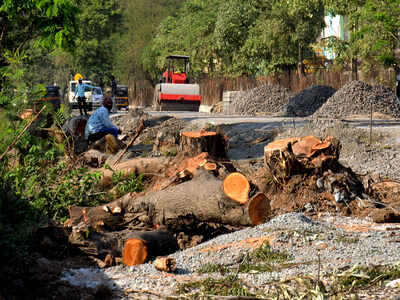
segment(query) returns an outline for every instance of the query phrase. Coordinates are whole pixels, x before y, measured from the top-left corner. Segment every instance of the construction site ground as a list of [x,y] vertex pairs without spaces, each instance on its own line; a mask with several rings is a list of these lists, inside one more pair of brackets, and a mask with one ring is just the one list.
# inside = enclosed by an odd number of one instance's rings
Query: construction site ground
[[[300,291],[306,290],[307,280],[313,285],[317,274],[327,284],[338,285],[338,278],[364,276],[355,266],[397,266],[400,262],[399,240],[400,224],[395,218],[391,223],[377,222],[360,210],[339,209],[330,203],[314,206],[319,200],[298,194],[303,199],[301,208],[287,201],[274,203],[276,210],[270,221],[258,226],[223,235],[172,255],[176,262],[176,270],[172,274],[156,271],[151,262],[139,266],[131,267],[120,265],[104,269],[93,267],[92,263],[79,255],[60,260],[53,254],[47,257],[35,253],[36,262],[25,279],[32,289],[42,288],[44,295],[57,299],[160,299],[169,297],[186,299],[206,297],[208,292],[202,292],[201,288],[183,291],[177,290],[180,285],[211,278],[217,280],[226,274],[215,270],[204,274],[198,271],[207,265],[217,265],[228,269],[243,286],[254,294],[262,295],[267,299],[278,299],[280,294],[293,292],[293,298],[302,296]],[[344,119],[325,119],[274,117],[249,117],[187,112],[163,112],[145,111],[150,119],[181,120],[186,130],[214,129],[217,125],[229,138],[228,158],[234,162],[238,168],[250,173],[261,167],[264,159],[264,147],[271,141],[286,137],[314,135],[322,138],[327,135],[335,135],[341,141],[340,163],[359,174],[385,178],[393,184],[392,188],[395,193],[400,193],[400,120],[375,115],[371,123],[368,115],[356,116]],[[270,271],[239,272],[239,267],[252,252],[266,241],[276,252],[286,252],[288,259],[284,262],[275,264]],[[400,283],[393,281],[400,278],[400,274],[396,278],[386,281],[379,286],[348,287],[341,292],[342,299],[397,299],[400,295]],[[138,120],[140,116],[122,112],[111,115],[111,120],[128,124],[127,120]],[[139,154],[151,150],[145,142],[139,142],[130,149]],[[57,249],[54,244],[65,242],[54,237],[46,242]],[[124,133],[131,130],[132,124],[125,127],[119,125]],[[317,249],[320,242],[328,244],[321,250]],[[394,202],[391,206],[400,207],[400,203]],[[17,287],[19,278],[15,278],[14,283]],[[304,278],[302,283],[294,278]],[[176,131],[176,127],[171,127],[171,131]]]

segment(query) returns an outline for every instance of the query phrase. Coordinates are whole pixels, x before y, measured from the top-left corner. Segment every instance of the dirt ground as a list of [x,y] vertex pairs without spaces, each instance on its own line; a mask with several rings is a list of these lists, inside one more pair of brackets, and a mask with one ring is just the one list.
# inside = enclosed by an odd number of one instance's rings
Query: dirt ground
[[[290,212],[302,212],[312,217],[327,213],[358,217],[369,218],[376,222],[400,222],[400,183],[395,180],[357,175],[345,166],[339,170],[325,170],[325,172],[313,172],[292,175],[283,185],[271,185],[264,191],[271,200],[272,213],[271,217]],[[68,242],[69,231],[60,224],[53,223],[40,228],[35,234],[37,242],[32,252],[25,256],[24,260],[9,262],[1,268],[0,281],[6,283],[8,287],[0,289],[0,299],[25,299],[28,294],[30,299],[109,299],[109,289],[94,289],[77,287],[57,281],[64,268],[97,267],[96,259],[82,255],[79,250],[72,248]],[[299,136],[313,134],[321,136],[334,129],[332,124],[324,128],[320,126],[291,127],[269,127],[255,123],[238,123],[240,124],[221,125],[220,129],[229,137],[229,149],[228,156],[242,172],[254,177],[262,169],[264,157],[264,147],[273,140],[290,136]],[[169,118],[148,121],[146,130],[134,146],[135,151],[149,152],[163,128],[163,138],[173,143],[180,142],[175,132],[184,128],[191,128],[192,124]],[[372,150],[363,142],[355,141],[354,131],[338,126],[337,136],[341,142],[344,155],[344,164],[351,160],[349,153],[363,149],[357,154],[362,156],[365,151],[375,151],[377,156],[385,149],[378,147]],[[397,133],[393,130],[390,134],[375,132],[374,136],[383,146],[391,142],[393,151],[398,147]],[[344,201],[338,201],[331,195],[345,190],[349,194]],[[320,180],[338,186],[338,190],[318,187]],[[216,129],[209,124],[207,129]],[[127,127],[124,132],[128,133],[131,129]]]

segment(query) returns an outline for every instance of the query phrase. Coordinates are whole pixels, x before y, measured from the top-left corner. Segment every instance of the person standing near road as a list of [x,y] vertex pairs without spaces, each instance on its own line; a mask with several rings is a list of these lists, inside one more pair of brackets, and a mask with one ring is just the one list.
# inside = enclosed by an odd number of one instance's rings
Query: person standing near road
[[80,111],[80,115],[83,115],[83,111],[86,116],[87,116],[86,100],[85,95],[85,88],[89,88],[91,89],[94,87],[90,85],[83,83],[82,79],[80,78],[79,78],[77,86],[76,86],[74,98],[77,97],[78,105]]
[[112,74],[111,79],[111,85],[112,99],[113,103],[112,112],[116,112],[117,110],[115,99],[115,96],[117,88],[117,84],[114,76]]

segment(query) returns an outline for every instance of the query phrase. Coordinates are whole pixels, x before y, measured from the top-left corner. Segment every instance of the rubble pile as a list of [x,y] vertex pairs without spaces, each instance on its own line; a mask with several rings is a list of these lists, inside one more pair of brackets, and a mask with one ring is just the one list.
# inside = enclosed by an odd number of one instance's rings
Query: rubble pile
[[307,88],[303,90],[291,99],[286,109],[286,115],[292,117],[305,117],[310,116],[318,110],[336,91],[335,89],[329,86],[322,86],[318,85]]
[[370,114],[372,103],[372,111],[375,113],[380,113],[385,115],[389,115],[396,118],[400,117],[400,103],[391,89],[383,86],[373,86],[361,81],[353,81],[348,83],[340,89],[331,97],[314,113],[313,117],[332,118],[341,118],[356,115],[366,115]]
[[295,96],[293,92],[286,88],[276,85],[263,85],[247,91],[240,92],[233,101],[233,112],[236,114],[245,116],[264,115],[268,115],[268,113],[278,113],[284,110],[288,104],[291,98]]

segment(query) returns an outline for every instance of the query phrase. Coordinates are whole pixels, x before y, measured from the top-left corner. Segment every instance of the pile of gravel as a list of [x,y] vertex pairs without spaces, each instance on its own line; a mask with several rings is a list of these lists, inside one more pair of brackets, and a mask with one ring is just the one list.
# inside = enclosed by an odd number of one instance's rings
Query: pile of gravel
[[292,117],[305,117],[310,116],[316,112],[336,91],[335,89],[329,86],[319,86],[314,86],[304,89],[293,98],[290,101],[286,109],[286,115]]
[[389,115],[396,118],[400,118],[400,103],[391,89],[383,86],[373,86],[361,81],[351,81],[340,89],[331,97],[314,113],[313,117],[334,118],[341,118],[353,115],[366,115],[370,113],[372,102],[372,108],[373,112]]
[[294,97],[294,93],[288,89],[280,86],[274,85],[263,85],[250,90],[238,93],[232,104],[234,113],[243,116],[266,115],[269,113],[276,113],[280,112],[284,110],[288,104],[290,99]]

